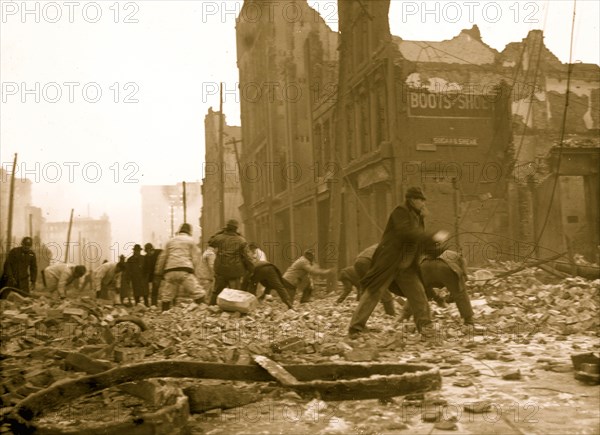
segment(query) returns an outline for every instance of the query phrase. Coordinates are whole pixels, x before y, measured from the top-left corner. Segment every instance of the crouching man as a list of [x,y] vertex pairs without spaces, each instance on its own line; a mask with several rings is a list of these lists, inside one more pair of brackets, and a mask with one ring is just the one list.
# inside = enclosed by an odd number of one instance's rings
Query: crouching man
[[[440,288],[445,287],[448,291],[450,295],[449,301],[455,302],[465,325],[474,325],[474,315],[471,304],[470,299],[466,290],[466,281],[467,273],[464,259],[461,254],[451,250],[445,250],[441,255],[435,258],[428,257],[422,260],[420,267],[421,274],[424,286],[427,294],[435,294],[434,288]],[[408,320],[412,315],[412,310],[408,301],[403,308],[402,320]]]
[[197,303],[203,303],[206,293],[197,280],[195,273],[200,254],[198,249],[192,237],[192,228],[190,224],[184,222],[181,226],[177,234],[168,241],[164,249],[160,254],[156,264],[155,272],[155,276],[159,277],[163,277],[159,290],[161,302],[161,310],[165,311],[170,309],[172,304],[179,295],[177,292],[179,287]]
[[264,261],[259,261],[254,264],[253,270],[244,281],[242,289],[256,296],[256,290],[259,283],[265,287],[265,291],[260,299],[264,299],[264,296],[269,293],[272,289],[276,291],[282,301],[289,309],[293,309],[293,302],[288,291],[292,292],[295,291],[295,287],[283,277],[279,269],[272,263]]
[[74,265],[62,263],[58,263],[47,267],[42,272],[42,278],[45,289],[46,289],[53,293],[56,291],[60,298],[64,299],[67,295],[67,288],[72,285],[77,288],[78,280],[86,274],[86,267],[82,265]]

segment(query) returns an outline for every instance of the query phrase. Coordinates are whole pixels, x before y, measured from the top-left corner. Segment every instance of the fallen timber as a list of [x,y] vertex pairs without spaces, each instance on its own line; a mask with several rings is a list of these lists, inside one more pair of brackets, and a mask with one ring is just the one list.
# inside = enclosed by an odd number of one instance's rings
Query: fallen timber
[[[28,432],[35,431],[35,426],[32,420],[48,409],[56,408],[74,399],[125,383],[152,378],[192,378],[258,382],[277,382],[276,378],[259,365],[238,365],[175,360],[133,364],[118,367],[99,373],[72,380],[59,381],[47,388],[31,395],[19,402],[8,416],[8,420],[14,428]],[[288,386],[304,396],[312,397],[317,396],[324,400],[358,400],[380,398],[385,398],[435,390],[441,388],[441,376],[437,367],[410,364],[362,363],[348,363],[338,364],[325,364],[286,365],[282,367],[299,381]]]

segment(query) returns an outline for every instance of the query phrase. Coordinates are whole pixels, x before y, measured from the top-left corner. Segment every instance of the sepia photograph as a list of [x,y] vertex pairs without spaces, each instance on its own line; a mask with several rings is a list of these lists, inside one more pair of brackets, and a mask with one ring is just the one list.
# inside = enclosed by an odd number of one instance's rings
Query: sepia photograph
[[94,1],[0,0],[0,434],[195,435],[393,435],[397,434],[600,435],[600,2],[593,0],[98,0]]

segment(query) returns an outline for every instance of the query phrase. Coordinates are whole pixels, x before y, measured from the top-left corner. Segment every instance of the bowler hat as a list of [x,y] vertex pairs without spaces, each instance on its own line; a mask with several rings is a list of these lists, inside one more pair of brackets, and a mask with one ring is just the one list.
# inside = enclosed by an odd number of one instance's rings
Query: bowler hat
[[235,219],[229,219],[226,224],[227,227],[232,228],[236,228],[236,230],[239,226],[239,222]]
[[133,248],[134,253],[136,251],[141,251],[142,249],[141,245],[137,244],[135,244]]
[[192,229],[191,225],[187,223],[183,223],[180,228],[179,231],[179,233],[185,233],[189,235],[193,234],[192,233]]
[[421,188],[419,187],[411,187],[406,191],[405,198],[408,199],[419,199],[426,200],[426,198]]

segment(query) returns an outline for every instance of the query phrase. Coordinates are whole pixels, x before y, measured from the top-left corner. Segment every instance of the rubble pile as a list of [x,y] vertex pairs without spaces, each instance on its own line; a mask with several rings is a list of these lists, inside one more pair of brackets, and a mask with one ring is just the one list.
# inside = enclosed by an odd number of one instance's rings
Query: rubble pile
[[[12,298],[0,301],[2,313],[1,324],[2,345],[1,349],[2,367],[2,381],[0,385],[0,396],[3,407],[11,407],[30,394],[48,386],[55,381],[78,375],[66,370],[81,367],[82,359],[117,358],[120,350],[117,345],[128,346],[132,341],[131,337],[140,334],[128,332],[132,329],[141,329],[129,322],[117,323],[116,319],[132,319],[127,309],[98,304],[90,299],[58,301],[43,297],[37,298]],[[111,362],[100,360],[82,368],[101,371],[111,367]],[[80,358],[72,358],[75,351],[79,352]]]
[[[581,277],[566,278],[557,283],[545,284],[537,278],[535,270],[530,268],[500,279],[487,282],[476,280],[467,283],[475,311],[481,323],[493,323],[498,330],[521,327],[526,333],[544,332],[562,335],[578,334],[583,333],[598,334],[600,322],[598,316],[600,305],[600,280],[591,281]],[[511,265],[505,266],[508,271]]]
[[[598,322],[600,280],[590,281],[579,277],[569,278],[550,284],[542,282],[534,269],[526,269],[497,280],[491,279],[498,274],[496,264],[494,272],[478,271],[467,284],[477,322],[484,328],[484,332],[475,333],[464,328],[454,303],[446,309],[431,305],[440,342],[436,348],[421,341],[412,322],[398,323],[398,317],[387,316],[379,304],[369,321],[370,333],[353,340],[347,337],[347,325],[356,305],[354,293],[342,305],[335,302],[338,295],[317,290],[313,301],[290,310],[276,297],[248,305],[243,313],[183,300],[165,313],[139,306],[128,308],[110,305],[88,298],[77,300],[54,300],[43,296],[35,299],[15,297],[0,301],[2,335],[0,397],[5,415],[24,398],[60,380],[104,371],[122,364],[167,360],[189,360],[230,364],[253,364],[252,355],[263,355],[281,363],[378,362],[398,362],[435,364],[446,379],[444,383],[455,389],[481,388],[481,381],[475,381],[481,374],[498,378],[498,382],[520,382],[535,378],[533,369],[559,373],[574,372],[567,355],[585,350],[598,351],[582,340],[585,335],[598,335]],[[81,408],[68,408],[75,416],[85,412],[81,410],[102,403],[105,409],[119,409],[120,421],[155,410],[147,401],[123,397],[123,389],[113,388],[81,402]],[[213,405],[199,400],[191,401],[198,410],[210,409]],[[203,397],[202,387],[195,384],[180,384]],[[225,391],[219,403],[231,402],[236,393]],[[553,357],[539,358],[550,347],[555,353]],[[257,399],[254,390],[247,393],[249,403]],[[530,370],[520,361],[524,358],[530,359]],[[272,392],[271,397],[278,400],[281,392]],[[513,265],[505,264],[504,268],[509,271]],[[0,433],[9,431],[4,425]],[[576,337],[572,344],[569,335]]]

